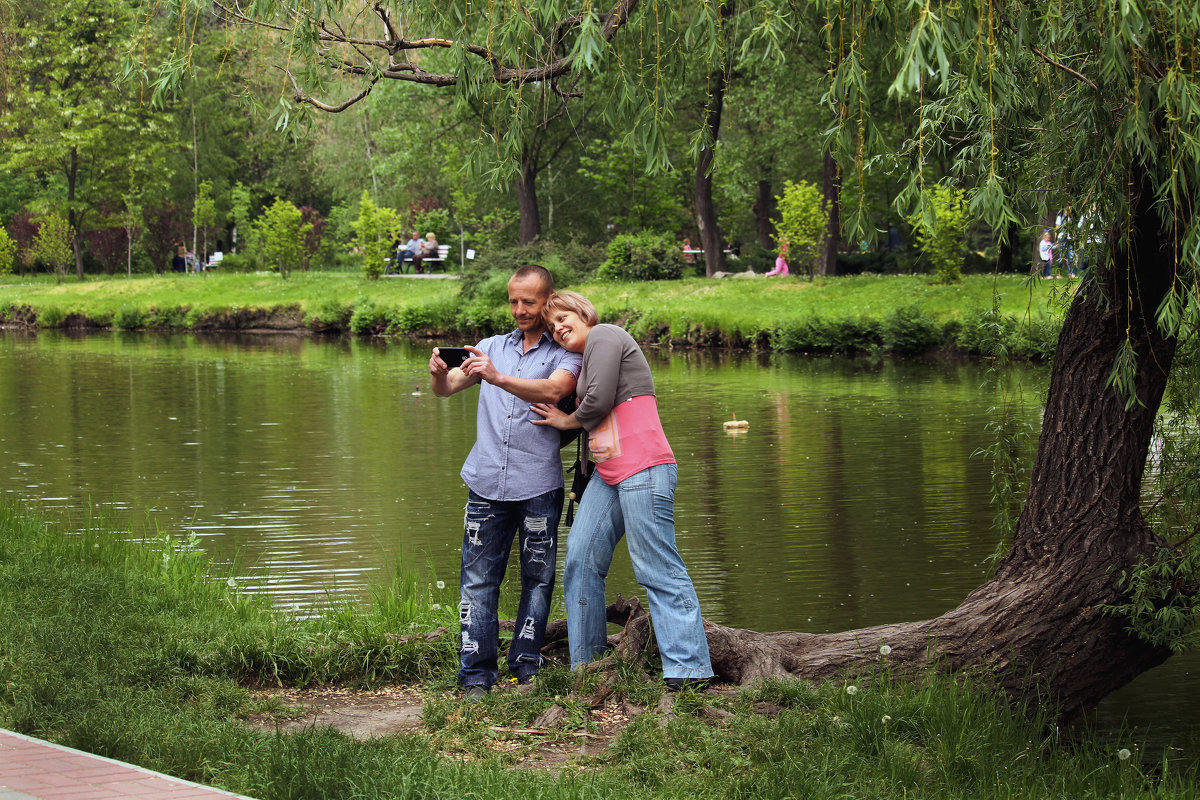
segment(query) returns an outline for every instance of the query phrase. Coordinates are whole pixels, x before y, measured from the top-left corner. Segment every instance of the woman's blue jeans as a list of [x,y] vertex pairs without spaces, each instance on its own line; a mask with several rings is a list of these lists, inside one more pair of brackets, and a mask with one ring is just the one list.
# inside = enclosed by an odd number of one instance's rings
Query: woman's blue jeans
[[508,653],[509,670],[513,677],[524,678],[537,673],[542,665],[541,651],[554,587],[557,552],[557,529],[565,493],[561,488],[523,501],[491,501],[470,491],[465,512],[459,611],[461,636],[459,682],[463,686],[480,685],[490,687],[498,678],[498,609],[500,588],[504,578],[514,537],[519,532],[519,556],[521,571],[521,591],[512,643]]
[[664,678],[707,678],[713,675],[698,599],[693,585],[676,546],[673,511],[678,466],[664,463],[641,471],[610,487],[596,473],[589,483],[568,536],[564,574],[570,653],[573,668],[597,658],[605,652],[607,635],[605,583],[615,549],[622,537],[626,538],[636,578],[647,593],[654,632],[662,660]]

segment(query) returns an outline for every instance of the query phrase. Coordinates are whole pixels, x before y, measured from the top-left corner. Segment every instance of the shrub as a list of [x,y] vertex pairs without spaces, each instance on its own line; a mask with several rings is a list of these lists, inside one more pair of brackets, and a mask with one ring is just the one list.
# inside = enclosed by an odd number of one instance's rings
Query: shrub
[[349,320],[350,330],[357,335],[375,335],[384,332],[387,327],[386,313],[369,300],[359,299],[355,304]]
[[255,267],[254,260],[250,256],[238,253],[231,253],[223,256],[218,268],[219,270],[227,272],[239,272],[244,273],[254,271]]
[[895,309],[890,312],[883,322],[880,333],[883,345],[893,352],[905,354],[917,354],[926,352],[938,346],[942,339],[942,329],[937,321],[927,316],[915,304]]
[[786,180],[783,196],[777,196],[780,219],[776,225],[778,243],[782,246],[786,241],[788,248],[788,260],[812,277],[815,263],[825,236],[828,217],[821,192],[815,185],[802,181],[798,184]]
[[47,306],[39,311],[37,319],[37,323],[40,328],[54,328],[61,327],[67,318],[68,314],[64,309],[56,306]]
[[11,274],[16,254],[16,244],[4,227],[0,225],[0,276]]
[[287,200],[277,199],[254,224],[259,253],[268,268],[277,270],[284,279],[295,266],[303,263],[305,258],[305,238],[313,226],[311,222],[304,222],[301,210]]
[[72,255],[72,232],[68,221],[56,213],[51,213],[39,219],[39,227],[31,248],[31,253],[34,259],[48,265],[53,269],[57,281],[61,281]]
[[400,235],[398,214],[393,209],[376,205],[365,189],[359,204],[359,216],[350,224],[355,231],[354,244],[355,251],[361,255],[364,275],[371,280],[377,280],[382,274],[387,258],[392,254],[393,244]]
[[641,232],[639,233],[617,235],[609,244],[607,250],[608,259],[597,270],[597,277],[606,280],[621,280],[638,281],[676,279],[682,277],[685,266],[682,251],[671,235]]
[[914,237],[919,247],[932,264],[939,281],[943,283],[957,283],[961,278],[963,264],[966,254],[966,230],[968,222],[967,208],[962,190],[938,184],[924,192],[918,212],[908,219],[914,230]]
[[142,327],[143,323],[143,316],[140,310],[136,307],[126,305],[121,307],[114,315],[112,323],[113,327],[119,330],[134,330]]

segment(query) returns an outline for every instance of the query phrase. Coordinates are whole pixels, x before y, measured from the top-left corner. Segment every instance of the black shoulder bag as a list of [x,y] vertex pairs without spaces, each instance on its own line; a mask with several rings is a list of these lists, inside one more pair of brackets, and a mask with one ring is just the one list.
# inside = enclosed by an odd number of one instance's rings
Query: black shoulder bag
[[589,480],[594,470],[594,464],[589,462],[586,436],[578,436],[577,457],[574,463],[567,471],[572,474],[571,485],[568,495],[569,500],[566,517],[566,523],[570,528],[574,519],[574,505],[581,501]]

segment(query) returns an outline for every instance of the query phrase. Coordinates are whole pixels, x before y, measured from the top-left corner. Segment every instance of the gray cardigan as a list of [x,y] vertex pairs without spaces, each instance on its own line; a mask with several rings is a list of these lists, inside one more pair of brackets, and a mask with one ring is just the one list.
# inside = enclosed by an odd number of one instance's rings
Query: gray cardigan
[[655,394],[652,376],[647,360],[637,342],[622,328],[608,324],[598,324],[589,331],[583,355],[583,364],[579,376],[576,392],[581,401],[574,415],[583,428],[590,431],[602,423],[616,405],[638,396]]

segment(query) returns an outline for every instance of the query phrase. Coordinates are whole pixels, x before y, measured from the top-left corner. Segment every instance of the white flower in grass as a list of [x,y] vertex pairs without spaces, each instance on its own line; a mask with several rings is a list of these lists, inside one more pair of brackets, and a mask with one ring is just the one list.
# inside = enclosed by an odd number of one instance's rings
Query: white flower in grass
[[845,690],[847,694],[853,696],[859,691],[857,685],[848,685]]
[[1130,750],[1126,748],[1123,748],[1117,751],[1117,756],[1119,760],[1124,761],[1128,760],[1131,756]]
[[437,603],[433,603],[431,607],[433,611],[440,611],[441,609],[441,604]]
[[879,649],[880,655],[885,657],[891,654],[891,646],[884,644]]
[[446,587],[445,582],[439,579],[436,583],[436,588],[440,590],[444,590]]
[[892,717],[889,715],[884,715],[881,720],[884,725],[885,725],[891,721],[892,721]]

